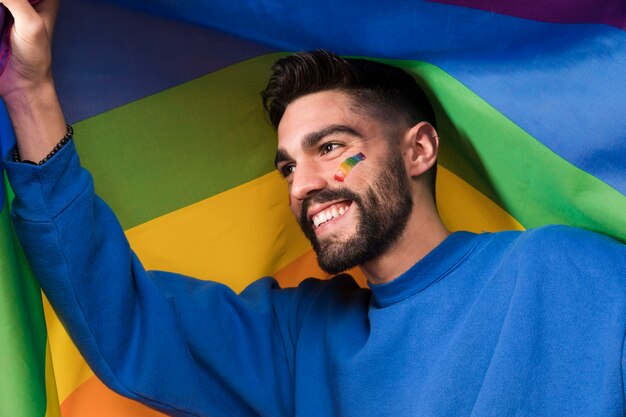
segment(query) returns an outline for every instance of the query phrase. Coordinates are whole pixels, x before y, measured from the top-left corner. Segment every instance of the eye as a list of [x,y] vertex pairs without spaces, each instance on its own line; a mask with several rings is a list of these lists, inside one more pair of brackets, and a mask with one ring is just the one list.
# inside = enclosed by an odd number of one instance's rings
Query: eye
[[320,147],[320,155],[324,155],[342,146],[341,144],[333,142],[329,142],[324,144]]
[[277,168],[281,176],[286,179],[287,178],[295,171],[295,164],[291,163],[288,163],[284,165]]

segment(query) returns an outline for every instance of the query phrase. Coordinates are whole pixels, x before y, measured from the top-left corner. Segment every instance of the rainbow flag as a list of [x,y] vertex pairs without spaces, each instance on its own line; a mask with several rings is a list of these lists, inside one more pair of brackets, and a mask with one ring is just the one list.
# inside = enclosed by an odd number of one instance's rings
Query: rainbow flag
[[[537,0],[498,2],[483,0],[352,2],[257,1],[151,2],[76,0],[62,4],[55,42],[55,77],[68,121],[74,124],[77,146],[83,163],[94,174],[96,189],[117,214],[135,251],[148,268],[169,270],[226,283],[237,291],[263,275],[275,275],[283,286],[294,285],[306,276],[323,276],[288,209],[285,184],[272,169],[276,136],[262,112],[259,93],[265,87],[271,63],[288,51],[324,48],[346,55],[380,59],[406,69],[423,85],[435,105],[442,145],[437,190],[439,211],[450,230],[486,231],[529,228],[553,222],[587,227],[626,241],[626,56],[626,7],[621,0],[552,2],[548,6]],[[56,385],[62,417],[161,415],[110,392],[89,370],[44,299],[45,318]],[[8,220],[2,220],[0,232],[12,239]],[[0,259],[16,259],[3,245]],[[17,304],[20,310],[35,315],[37,308]],[[18,323],[4,310],[0,319]],[[43,386],[33,382],[31,390],[41,392]]]

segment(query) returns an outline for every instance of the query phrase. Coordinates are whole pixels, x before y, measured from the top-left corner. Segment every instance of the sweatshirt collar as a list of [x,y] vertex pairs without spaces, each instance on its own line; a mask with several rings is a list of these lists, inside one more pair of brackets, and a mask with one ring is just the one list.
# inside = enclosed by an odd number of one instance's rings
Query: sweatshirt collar
[[480,236],[469,232],[461,231],[450,234],[446,239],[408,270],[390,282],[379,285],[368,283],[373,293],[372,304],[377,307],[385,307],[403,300],[416,294],[440,279],[461,264],[474,248],[478,241]]

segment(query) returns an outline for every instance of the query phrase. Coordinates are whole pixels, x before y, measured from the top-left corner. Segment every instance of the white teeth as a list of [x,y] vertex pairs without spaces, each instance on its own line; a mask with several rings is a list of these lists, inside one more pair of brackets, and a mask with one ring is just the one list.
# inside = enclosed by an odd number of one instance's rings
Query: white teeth
[[339,206],[335,205],[313,216],[312,221],[316,228],[322,224],[334,218],[336,218],[342,215],[347,211],[348,207],[347,205],[343,205]]

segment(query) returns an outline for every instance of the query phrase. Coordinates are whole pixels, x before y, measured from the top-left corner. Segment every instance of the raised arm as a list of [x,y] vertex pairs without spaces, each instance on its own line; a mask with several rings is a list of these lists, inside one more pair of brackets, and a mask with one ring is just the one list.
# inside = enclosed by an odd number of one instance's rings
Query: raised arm
[[[5,168],[15,193],[12,210],[15,229],[39,282],[68,331],[96,374],[109,386],[122,394],[172,415],[183,416],[218,415],[250,416],[265,415],[277,416],[293,414],[288,340],[283,312],[289,311],[289,292],[279,291],[271,278],[259,281],[239,296],[221,284],[200,281],[163,272],[147,272],[129,247],[123,231],[109,207],[95,194],[91,175],[81,166],[72,141],[41,166],[6,160]],[[44,0],[33,8],[27,0],[2,0],[16,18],[10,33],[12,52],[9,63],[0,79],[0,93],[5,101],[15,128],[20,158],[37,162],[45,158],[65,134],[66,128],[51,74],[50,39],[58,4],[55,0]]]
[[14,24],[8,28],[11,52],[9,61],[0,79],[0,93],[5,103],[14,127],[20,159],[38,162],[43,159],[59,142],[67,133],[63,114],[56,94],[51,69],[51,40],[59,3],[58,0],[42,0],[33,7],[27,0],[1,0],[14,18]]

